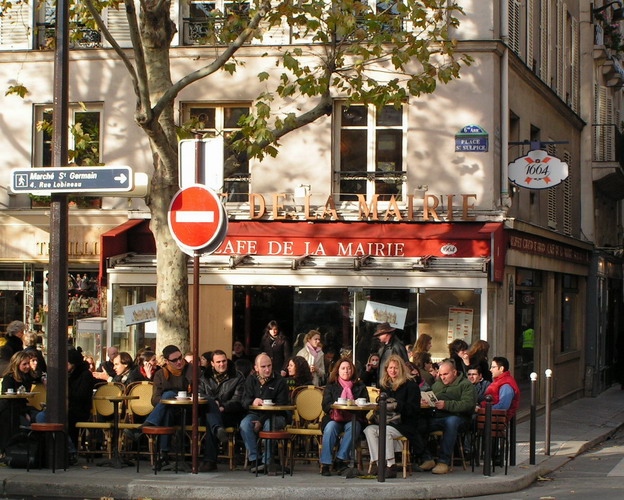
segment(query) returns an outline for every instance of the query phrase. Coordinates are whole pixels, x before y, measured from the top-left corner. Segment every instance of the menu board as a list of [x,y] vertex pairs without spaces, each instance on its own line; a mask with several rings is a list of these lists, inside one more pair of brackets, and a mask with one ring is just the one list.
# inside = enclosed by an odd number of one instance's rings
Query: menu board
[[448,343],[452,342],[455,339],[460,339],[465,340],[468,344],[470,342],[472,334],[473,320],[473,308],[457,307],[449,307],[448,324],[448,330],[447,337]]

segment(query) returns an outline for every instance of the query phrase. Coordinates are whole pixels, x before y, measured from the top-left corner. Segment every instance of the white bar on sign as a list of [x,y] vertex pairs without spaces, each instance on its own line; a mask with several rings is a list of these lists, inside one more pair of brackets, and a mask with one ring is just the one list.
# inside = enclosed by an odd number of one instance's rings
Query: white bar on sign
[[177,211],[176,214],[176,221],[182,223],[210,223],[214,222],[214,211]]

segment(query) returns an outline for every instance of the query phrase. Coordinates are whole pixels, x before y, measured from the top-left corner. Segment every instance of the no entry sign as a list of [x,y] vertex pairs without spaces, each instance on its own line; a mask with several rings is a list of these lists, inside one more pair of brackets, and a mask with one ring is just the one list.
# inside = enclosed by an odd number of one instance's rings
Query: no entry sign
[[171,233],[181,249],[187,253],[200,250],[204,253],[214,252],[221,244],[225,238],[227,231],[227,214],[217,194],[203,185],[193,185],[177,192],[171,203],[168,215],[168,222]]

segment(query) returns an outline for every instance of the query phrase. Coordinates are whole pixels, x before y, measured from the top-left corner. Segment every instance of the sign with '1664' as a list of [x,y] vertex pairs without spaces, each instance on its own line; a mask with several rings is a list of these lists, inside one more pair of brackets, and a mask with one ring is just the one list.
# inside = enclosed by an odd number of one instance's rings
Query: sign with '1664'
[[520,187],[540,190],[554,187],[564,181],[568,176],[568,164],[542,150],[532,150],[525,156],[518,158],[513,162],[509,164],[508,171],[509,169],[508,177],[510,181]]

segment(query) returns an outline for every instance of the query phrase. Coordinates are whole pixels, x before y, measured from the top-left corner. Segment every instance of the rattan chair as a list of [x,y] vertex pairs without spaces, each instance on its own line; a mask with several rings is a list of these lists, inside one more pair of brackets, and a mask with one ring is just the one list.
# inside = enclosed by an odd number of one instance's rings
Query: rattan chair
[[[313,460],[318,461],[320,466],[320,455],[322,447],[322,432],[320,428],[320,422],[323,415],[322,405],[323,395],[323,389],[319,387],[310,385],[300,387],[294,397],[294,403],[296,407],[293,420],[294,425],[286,427],[291,436],[291,440],[289,444],[293,449],[289,450],[291,461],[296,460],[308,461]],[[309,456],[308,449],[311,442],[315,443],[319,453],[314,456]],[[303,457],[297,457],[294,447],[298,443],[303,444],[302,448],[305,452]]]

